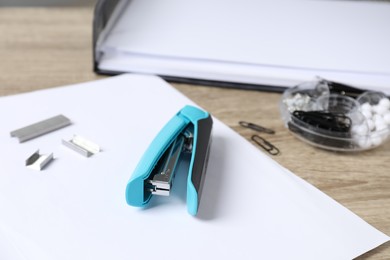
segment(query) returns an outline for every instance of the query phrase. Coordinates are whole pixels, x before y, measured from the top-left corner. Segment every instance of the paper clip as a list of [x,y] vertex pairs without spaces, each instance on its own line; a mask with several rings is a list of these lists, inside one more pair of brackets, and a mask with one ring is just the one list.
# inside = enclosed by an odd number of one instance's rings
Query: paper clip
[[253,135],[251,138],[251,140],[252,140],[261,147],[265,150],[270,154],[273,155],[277,155],[280,153],[279,149],[272,144],[270,142],[263,138],[257,135]]
[[274,134],[275,132],[274,130],[266,128],[262,126],[252,123],[243,121],[239,121],[239,124],[243,127],[251,129],[256,131],[270,134]]

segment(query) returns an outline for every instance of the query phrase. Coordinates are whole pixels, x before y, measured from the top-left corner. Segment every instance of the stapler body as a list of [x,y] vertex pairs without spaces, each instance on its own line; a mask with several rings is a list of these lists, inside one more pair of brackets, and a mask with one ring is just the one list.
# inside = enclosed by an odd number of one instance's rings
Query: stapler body
[[144,206],[149,202],[153,195],[159,195],[168,196],[172,188],[174,177],[176,173],[176,165],[182,157],[184,153],[191,153],[187,179],[187,210],[192,216],[197,214],[205,177],[211,139],[211,133],[213,121],[209,113],[191,106],[185,106],[164,126],[149,146],[134,171],[126,187],[126,200],[129,205],[140,207]]

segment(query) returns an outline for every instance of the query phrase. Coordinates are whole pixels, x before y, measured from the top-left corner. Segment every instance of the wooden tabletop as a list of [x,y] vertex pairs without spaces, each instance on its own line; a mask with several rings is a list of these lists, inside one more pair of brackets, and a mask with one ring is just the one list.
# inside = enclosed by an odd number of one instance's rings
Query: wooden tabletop
[[[253,132],[239,126],[238,121],[243,120],[259,124],[275,130],[276,135],[267,135],[267,139],[280,149],[281,155],[271,157],[285,167],[312,184],[386,234],[390,235],[390,141],[371,151],[355,153],[335,153],[312,147],[293,137],[283,125],[279,111],[280,93],[272,93],[181,84],[172,84],[180,91],[249,140]],[[0,8],[0,96],[8,95],[105,78],[92,72],[92,15],[93,11],[91,7],[78,7],[76,8]],[[357,259],[390,259],[390,243],[386,243]]]

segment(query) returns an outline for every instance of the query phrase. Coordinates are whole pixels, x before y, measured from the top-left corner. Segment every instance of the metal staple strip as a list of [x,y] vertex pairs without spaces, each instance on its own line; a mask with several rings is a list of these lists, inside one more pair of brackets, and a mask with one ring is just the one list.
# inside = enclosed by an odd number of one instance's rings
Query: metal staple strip
[[39,150],[36,151],[36,152],[32,154],[29,158],[27,158],[25,163],[26,167],[40,171],[41,170],[49,164],[53,159],[53,153],[52,153],[48,155],[43,155],[39,154]]
[[45,134],[59,129],[64,127],[70,125],[71,123],[70,119],[69,119],[63,115],[58,115],[51,118],[35,123],[19,129],[15,130],[10,133],[12,137],[16,137],[18,138],[20,143],[27,141],[34,138]]

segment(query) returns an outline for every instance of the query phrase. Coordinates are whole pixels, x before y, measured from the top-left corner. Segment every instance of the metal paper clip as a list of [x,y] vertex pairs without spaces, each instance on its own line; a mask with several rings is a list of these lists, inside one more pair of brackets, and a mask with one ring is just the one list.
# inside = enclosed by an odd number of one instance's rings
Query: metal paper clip
[[280,152],[278,148],[265,139],[257,135],[253,135],[251,138],[251,140],[252,140],[261,147],[269,153],[269,154],[274,155],[278,155]]
[[256,131],[270,134],[274,134],[275,132],[274,130],[267,128],[264,127],[253,123],[243,121],[239,121],[239,124],[243,127],[251,129]]

